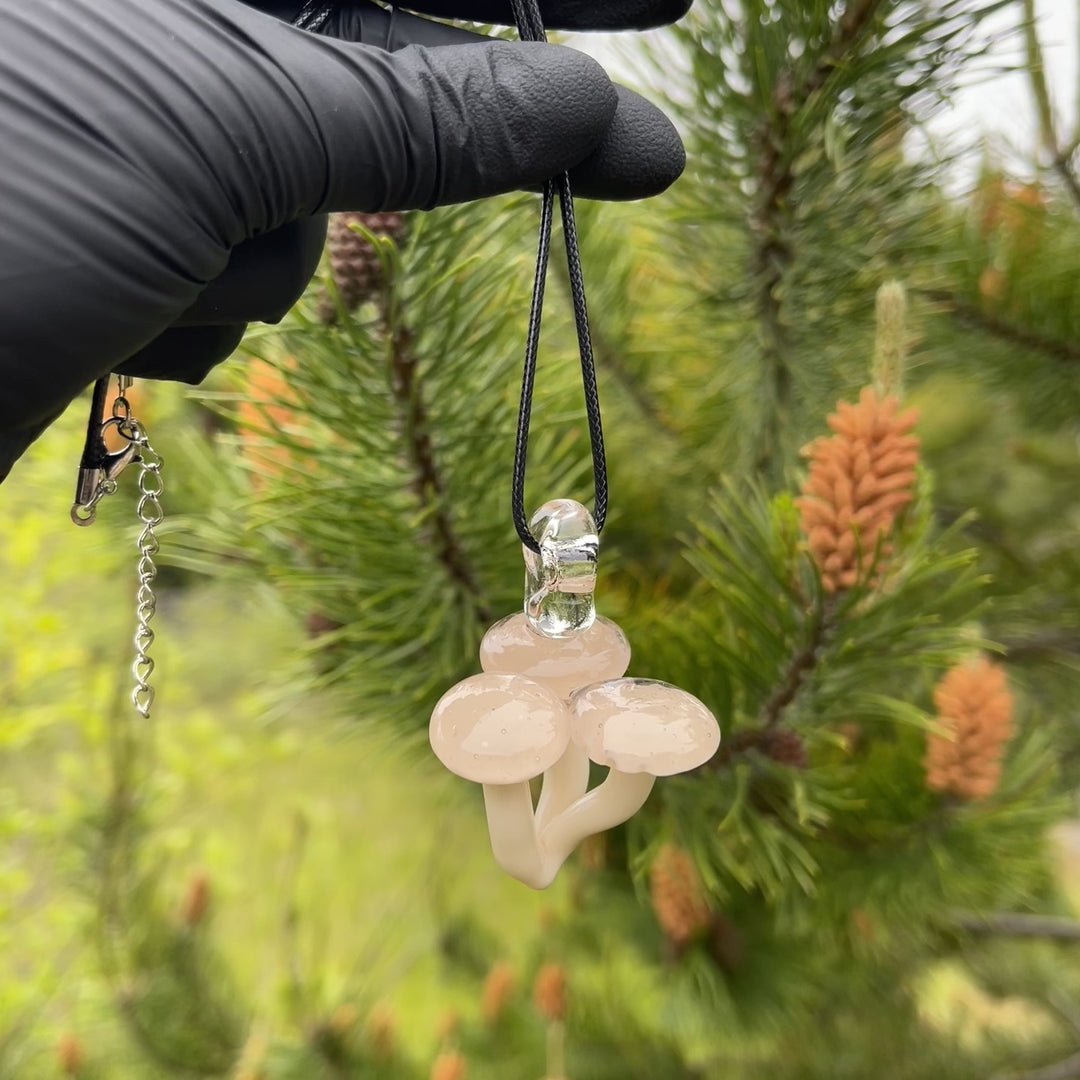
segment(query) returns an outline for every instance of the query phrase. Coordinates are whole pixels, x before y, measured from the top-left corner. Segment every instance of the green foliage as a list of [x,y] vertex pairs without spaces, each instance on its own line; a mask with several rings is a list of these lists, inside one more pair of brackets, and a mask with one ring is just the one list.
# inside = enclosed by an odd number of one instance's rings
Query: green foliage
[[[1003,3],[972,5],[963,0],[869,0],[838,6],[824,2],[749,0],[736,4],[700,4],[673,32],[680,58],[688,60],[688,79],[669,94],[688,136],[691,181],[678,188],[678,244],[687,282],[697,289],[716,326],[708,339],[729,383],[728,397],[738,401],[739,440],[731,467],[763,471],[776,485],[795,450],[840,389],[862,384],[874,293],[885,278],[917,276],[938,245],[940,228],[927,208],[938,205],[932,189],[943,165],[905,154],[905,142],[932,107],[948,94],[962,66],[984,47],[978,35],[979,22]],[[667,73],[680,68],[662,47],[653,59]]]
[[[358,718],[367,712],[414,722],[463,668],[489,623],[515,605],[518,556],[508,533],[503,463],[512,456],[519,355],[513,344],[520,315],[512,301],[528,286],[524,238],[534,222],[527,204],[521,198],[410,218],[408,243],[401,252],[383,240],[384,286],[380,297],[338,328],[320,329],[300,307],[280,334],[249,338],[249,349],[277,364],[283,378],[281,404],[296,420],[272,432],[241,427],[234,437],[234,505],[197,524],[203,547],[265,573],[303,610],[317,612],[340,626],[325,643],[335,655],[323,683],[345,687]],[[580,490],[584,463],[573,436],[559,430],[552,418],[568,411],[575,376],[564,369],[542,372],[530,450],[530,490]],[[261,446],[273,443],[269,479],[245,484],[268,464]],[[220,392],[212,399],[226,409],[238,395]],[[522,254],[508,266],[505,253],[517,244]],[[304,363],[293,366],[282,357],[302,354]],[[243,531],[236,531],[236,506],[242,510]],[[207,565],[198,556],[186,565]]]

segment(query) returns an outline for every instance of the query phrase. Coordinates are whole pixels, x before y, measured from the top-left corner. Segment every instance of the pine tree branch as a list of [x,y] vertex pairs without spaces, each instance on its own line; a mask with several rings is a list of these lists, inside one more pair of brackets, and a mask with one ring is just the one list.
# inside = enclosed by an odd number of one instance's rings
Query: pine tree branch
[[808,93],[818,89],[825,81],[831,72],[859,42],[868,28],[877,10],[881,5],[881,0],[851,0],[835,27],[831,44],[821,61],[816,67],[808,85]]
[[1040,1002],[1059,1016],[1072,1030],[1075,1035],[1080,1036],[1080,1012],[1078,1012],[1076,1003],[1063,993],[1056,990],[1049,990],[1044,998],[1039,998]]
[[1037,30],[1035,0],[1023,0],[1023,29],[1025,41],[1026,67],[1038,118],[1040,138],[1045,151],[1049,154],[1052,168],[1058,173],[1076,204],[1080,209],[1080,181],[1071,164],[1072,148],[1064,148],[1058,136],[1057,126],[1046,76],[1044,56]]
[[919,290],[919,295],[933,302],[948,305],[950,313],[959,323],[982,330],[1006,341],[1040,351],[1055,359],[1069,363],[1080,362],[1080,344],[1048,337],[1029,329],[1008,323],[974,305],[968,303],[949,290]]
[[[794,248],[784,235],[790,231],[792,213],[789,198],[794,181],[792,154],[785,161],[783,152],[790,115],[780,110],[777,131],[771,122],[762,121],[757,132],[758,186],[756,205],[751,214],[749,226],[753,247],[751,261],[753,276],[756,282],[755,305],[763,335],[762,356],[773,399],[771,414],[771,429],[760,432],[754,467],[763,475],[772,475],[778,470],[777,453],[779,434],[787,424],[793,381],[790,353],[791,344],[781,300],[782,283],[795,258]],[[781,78],[775,93],[777,99],[787,93],[785,79]]]
[[1078,208],[1080,210],[1080,180],[1072,166],[1072,153],[1065,150],[1058,150],[1054,155],[1052,162],[1053,167],[1065,184]]
[[423,399],[418,372],[419,362],[411,347],[413,333],[401,318],[391,320],[384,307],[384,320],[391,347],[391,381],[394,398],[401,410],[403,435],[409,459],[414,471],[410,487],[422,507],[430,513],[431,533],[438,559],[449,577],[469,598],[477,620],[485,626],[492,621],[493,615],[453,525],[446,503],[446,486],[438,467],[430,434],[428,413]]
[[809,72],[798,84],[790,65],[778,75],[773,93],[771,115],[762,119],[755,133],[757,160],[757,191],[749,221],[752,248],[751,267],[756,283],[755,306],[763,337],[762,357],[770,386],[773,406],[769,429],[760,433],[754,464],[761,474],[774,477],[782,466],[777,450],[781,432],[788,426],[793,388],[792,343],[782,296],[784,280],[795,260],[795,250],[789,238],[793,231],[794,213],[791,196],[795,181],[796,148],[792,146],[792,120],[810,97],[824,86],[830,75],[862,40],[882,0],[851,0],[834,26],[829,46]]
[[1040,138],[1046,150],[1056,154],[1058,145],[1055,122],[1045,72],[1045,63],[1036,25],[1035,0],[1022,0],[1023,10],[1023,28],[1026,58],[1026,68],[1034,99],[1038,121]]
[[1018,1073],[1007,1073],[997,1074],[992,1080],[1074,1080],[1080,1076],[1080,1052],[1077,1052],[1059,1062],[1039,1068]]
[[1080,632],[1059,628],[1053,628],[1034,632],[1029,637],[1013,639],[1003,636],[994,637],[1006,652],[1005,659],[1010,662],[1031,658],[1045,657],[1063,653],[1073,656],[1080,655]]
[[772,727],[778,724],[785,710],[795,699],[809,674],[817,664],[828,628],[829,614],[825,605],[819,605],[814,612],[807,642],[791,656],[780,684],[762,706],[761,719],[765,727]]
[[985,936],[1036,937],[1067,941],[1080,941],[1080,921],[1062,917],[1016,913],[981,914],[959,911],[950,913],[949,920],[952,927],[970,933]]

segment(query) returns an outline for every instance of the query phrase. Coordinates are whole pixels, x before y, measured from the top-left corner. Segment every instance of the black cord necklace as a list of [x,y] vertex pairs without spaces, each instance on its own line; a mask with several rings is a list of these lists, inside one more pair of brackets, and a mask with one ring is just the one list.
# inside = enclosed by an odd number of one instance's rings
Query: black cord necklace
[[[530,531],[524,507],[524,491],[528,440],[547,268],[549,259],[555,197],[559,199],[579,350],[592,457],[595,497],[593,516],[599,533],[605,522],[608,499],[608,485],[600,408],[571,188],[568,174],[564,173],[544,184],[536,270],[527,336],[512,480],[512,513],[516,531],[523,544],[534,552],[540,552],[539,544]],[[547,41],[537,0],[511,0],[519,36],[524,41]]]

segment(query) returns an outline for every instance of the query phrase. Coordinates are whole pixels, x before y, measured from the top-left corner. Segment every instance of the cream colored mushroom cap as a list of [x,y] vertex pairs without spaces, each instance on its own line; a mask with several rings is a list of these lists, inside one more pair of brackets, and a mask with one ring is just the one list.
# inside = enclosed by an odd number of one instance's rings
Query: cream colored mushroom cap
[[482,784],[514,784],[538,776],[557,761],[568,746],[570,718],[566,705],[552,690],[524,676],[486,673],[469,677],[448,690],[434,707],[429,726],[429,740],[434,753],[449,770],[464,778]]
[[629,665],[631,650],[623,631],[613,621],[599,616],[587,630],[559,639],[545,637],[533,629],[524,613],[520,612],[500,620],[487,631],[480,645],[480,663],[485,672],[511,673],[525,675],[541,683],[564,697],[589,684],[617,678],[624,675]]
[[716,719],[706,706],[694,696],[670,684],[655,680],[623,678],[583,688],[572,696],[570,703],[573,718],[571,732],[574,742],[595,762],[625,773],[645,772],[655,776],[666,776],[688,771],[703,764],[713,756],[719,746],[720,732]]

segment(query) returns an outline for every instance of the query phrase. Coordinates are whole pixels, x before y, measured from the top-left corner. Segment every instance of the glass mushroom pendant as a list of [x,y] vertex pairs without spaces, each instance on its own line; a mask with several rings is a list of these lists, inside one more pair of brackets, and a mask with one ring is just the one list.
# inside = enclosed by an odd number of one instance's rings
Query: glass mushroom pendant
[[[463,680],[443,695],[432,713],[429,732],[433,753],[455,774],[482,785],[494,859],[509,875],[538,890],[550,885],[564,861],[583,839],[627,821],[647,801],[656,777],[689,771],[708,761],[717,750],[721,735],[715,717],[697,698],[665,682],[625,677],[631,647],[616,623],[596,615],[593,599],[598,548],[597,529],[586,507],[570,500],[555,500],[540,507],[530,523],[541,552],[525,549],[526,579],[524,611],[501,620],[489,629],[480,646],[481,673]],[[590,761],[609,767],[606,779],[589,791]],[[543,775],[540,800],[533,806],[530,781]]]

